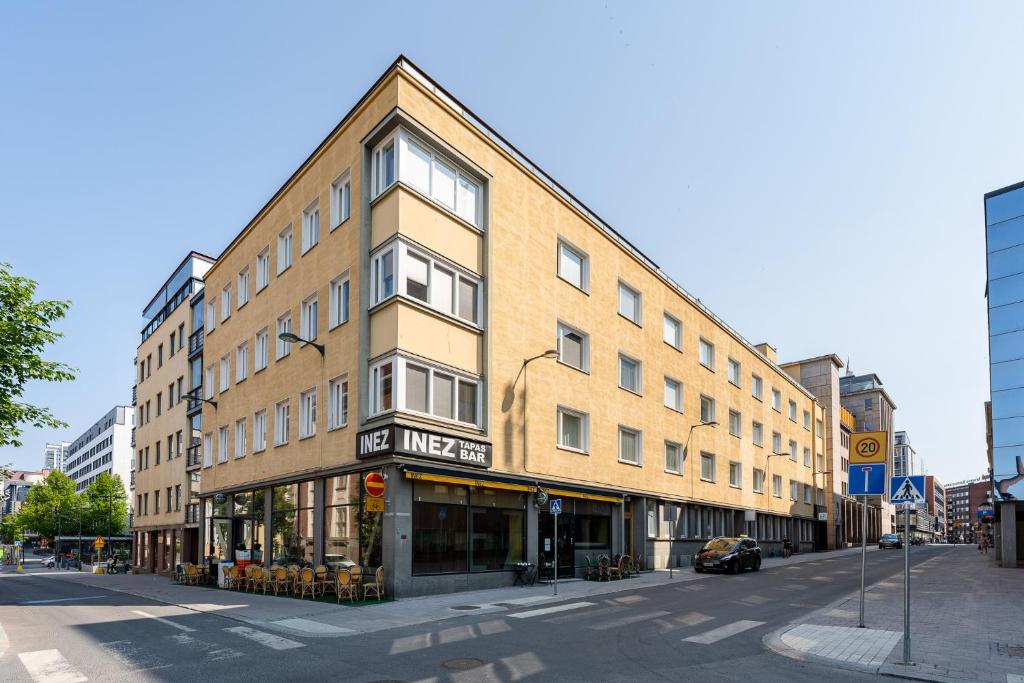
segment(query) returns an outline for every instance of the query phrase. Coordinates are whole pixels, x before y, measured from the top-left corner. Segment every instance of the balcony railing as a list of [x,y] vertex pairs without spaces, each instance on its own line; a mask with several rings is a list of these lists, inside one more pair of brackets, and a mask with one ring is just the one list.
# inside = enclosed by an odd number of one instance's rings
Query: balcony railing
[[134,426],[131,430],[131,440],[130,442],[132,447],[134,448],[136,444],[136,429]]
[[137,405],[137,386],[133,384],[131,391],[131,399],[132,397],[131,405]]
[[186,452],[186,469],[193,467],[198,467],[201,465],[202,455],[201,443],[188,448]]
[[189,336],[189,348],[188,352],[190,355],[202,349],[204,342],[204,329],[201,327]]
[[133,489],[134,488],[136,480],[136,473],[133,468],[133,470],[130,474],[130,485]]

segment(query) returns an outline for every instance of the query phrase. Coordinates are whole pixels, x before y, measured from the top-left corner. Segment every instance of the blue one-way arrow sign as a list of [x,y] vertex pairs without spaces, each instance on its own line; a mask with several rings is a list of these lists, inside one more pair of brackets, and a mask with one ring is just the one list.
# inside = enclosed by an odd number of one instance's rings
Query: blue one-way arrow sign
[[892,477],[890,484],[890,502],[895,503],[916,503],[925,501],[925,478],[922,474],[915,476],[910,476]]

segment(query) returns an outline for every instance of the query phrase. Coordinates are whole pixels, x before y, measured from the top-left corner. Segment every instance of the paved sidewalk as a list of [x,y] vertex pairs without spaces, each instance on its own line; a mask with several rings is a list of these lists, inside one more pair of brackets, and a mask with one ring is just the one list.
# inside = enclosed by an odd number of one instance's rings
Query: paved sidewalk
[[859,593],[855,593],[766,636],[764,643],[779,654],[849,669],[929,681],[978,681],[990,683],[1024,683],[1024,571],[994,567],[991,556],[981,556],[973,546],[952,546],[945,552],[915,566],[911,569],[911,606],[912,666],[902,665],[903,606],[903,572],[867,588],[865,614],[866,629],[859,629]]
[[[38,569],[30,571],[33,575],[74,582],[138,596],[199,612],[212,612],[245,623],[305,636],[324,637],[340,637],[456,618],[464,615],[503,612],[520,607],[638,590],[659,585],[705,580],[709,575],[696,573],[690,568],[647,572],[627,580],[599,582],[577,580],[559,581],[557,596],[552,595],[552,586],[512,587],[401,599],[376,605],[349,606],[225,590],[180,586],[163,577],[152,575],[93,575],[84,573]],[[765,558],[763,569],[819,561],[834,557],[860,553],[859,548],[823,553],[805,553],[786,558]]]

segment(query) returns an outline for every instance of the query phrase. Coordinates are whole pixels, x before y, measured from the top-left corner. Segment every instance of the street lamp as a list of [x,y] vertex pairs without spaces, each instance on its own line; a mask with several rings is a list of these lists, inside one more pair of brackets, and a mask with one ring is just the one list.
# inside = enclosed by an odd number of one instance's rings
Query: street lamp
[[298,336],[290,332],[279,333],[278,338],[282,341],[293,343],[300,343],[309,345],[316,349],[320,354],[322,359],[325,354],[325,346],[321,344],[301,338]]
[[527,387],[526,370],[528,365],[534,361],[541,359],[557,359],[560,352],[556,349],[548,349],[540,354],[527,358],[523,359],[520,369],[512,386],[513,393],[516,385],[522,376],[524,384],[523,391],[523,437],[524,471],[530,472],[528,464],[528,456],[527,407],[526,403],[527,393]]

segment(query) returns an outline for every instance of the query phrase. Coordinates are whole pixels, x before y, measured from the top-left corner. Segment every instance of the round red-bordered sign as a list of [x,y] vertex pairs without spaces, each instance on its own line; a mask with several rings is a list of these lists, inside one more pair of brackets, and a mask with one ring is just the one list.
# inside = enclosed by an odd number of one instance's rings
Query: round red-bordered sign
[[366,475],[364,479],[364,487],[367,494],[373,497],[379,497],[383,496],[386,487],[386,483],[382,474],[377,472],[371,472]]

